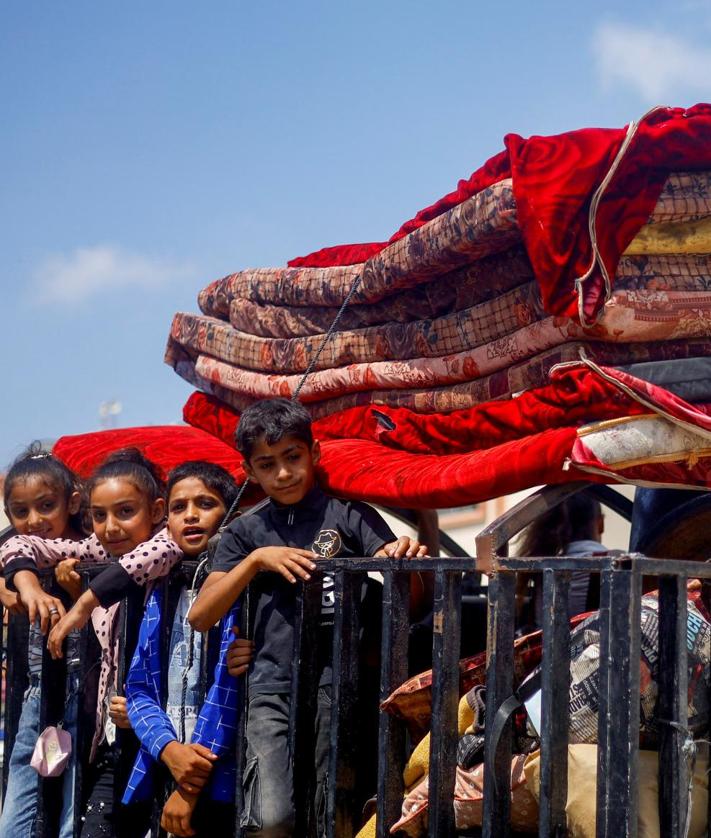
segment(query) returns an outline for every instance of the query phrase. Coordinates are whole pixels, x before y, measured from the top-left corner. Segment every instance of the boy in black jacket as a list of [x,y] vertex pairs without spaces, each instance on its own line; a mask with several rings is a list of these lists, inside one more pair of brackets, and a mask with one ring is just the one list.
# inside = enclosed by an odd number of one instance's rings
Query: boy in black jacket
[[[203,632],[224,615],[250,582],[256,610],[254,632],[255,655],[250,669],[243,827],[260,838],[286,838],[294,833],[292,758],[288,746],[288,732],[295,605],[294,582],[309,579],[317,558],[387,556],[394,558],[424,556],[428,548],[407,537],[396,538],[381,516],[365,503],[344,501],[325,495],[317,485],[315,471],[320,456],[319,443],[313,440],[310,417],[301,405],[283,398],[257,402],[243,413],[237,431],[237,447],[243,456],[245,472],[270,497],[270,503],[252,515],[237,519],[226,529],[216,553],[213,569],[193,606],[189,620],[193,627]],[[319,659],[321,665],[316,726],[316,810],[319,816],[319,833],[324,835],[325,791],[330,719],[331,685],[330,645],[334,606],[333,580],[326,575],[323,582],[321,627],[319,633]]]

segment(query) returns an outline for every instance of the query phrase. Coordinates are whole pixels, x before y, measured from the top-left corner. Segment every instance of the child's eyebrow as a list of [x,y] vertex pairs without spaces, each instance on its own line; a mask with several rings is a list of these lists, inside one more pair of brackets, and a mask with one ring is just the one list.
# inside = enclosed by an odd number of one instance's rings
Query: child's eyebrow
[[127,505],[135,503],[135,498],[127,498],[113,501],[111,503],[103,505],[98,505],[92,504],[91,507],[93,509],[101,509],[123,505]]

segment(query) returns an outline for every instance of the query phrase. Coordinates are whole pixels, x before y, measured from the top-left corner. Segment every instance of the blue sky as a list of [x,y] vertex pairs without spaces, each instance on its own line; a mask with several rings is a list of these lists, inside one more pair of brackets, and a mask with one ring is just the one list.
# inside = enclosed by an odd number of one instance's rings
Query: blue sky
[[123,404],[120,425],[177,423],[190,389],[161,360],[172,313],[197,310],[196,293],[210,280],[244,267],[274,265],[327,244],[383,239],[419,208],[432,202],[500,149],[504,133],[546,134],[589,125],[620,126],[658,103],[686,105],[711,99],[711,2],[475,3],[470,0],[323,2],[132,0],[116,3],[5,0],[0,9],[0,99],[2,103],[0,217],[2,405],[0,469],[31,440],[98,429],[98,404],[115,398]]

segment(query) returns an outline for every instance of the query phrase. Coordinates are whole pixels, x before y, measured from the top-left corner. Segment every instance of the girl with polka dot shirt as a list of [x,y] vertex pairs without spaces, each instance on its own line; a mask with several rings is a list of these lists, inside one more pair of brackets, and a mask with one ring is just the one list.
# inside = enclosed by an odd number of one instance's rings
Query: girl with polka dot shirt
[[[15,532],[39,540],[59,537],[74,546],[82,536],[80,517],[81,496],[77,478],[62,462],[42,450],[38,443],[34,443],[12,464],[6,476],[3,495],[5,511]],[[40,731],[40,685],[43,650],[41,620],[45,621],[45,632],[50,618],[64,610],[60,600],[44,594],[31,615],[28,643],[28,662],[29,685],[24,695],[17,733],[13,743],[6,742],[5,747],[9,750],[8,783],[0,819],[0,835],[4,838],[33,838],[37,811],[39,776],[31,765],[32,754]],[[70,838],[73,834],[74,802],[74,763],[72,755],[63,775],[59,838]],[[74,654],[70,650],[68,656],[68,697],[64,718],[64,727],[71,734],[75,733],[78,690],[78,673]],[[0,599],[7,610],[15,614],[26,614],[26,608],[16,592],[7,589],[0,578]]]
[[[95,472],[88,482],[89,506],[94,535],[78,542],[62,539],[46,541],[29,536],[12,537],[0,549],[0,559],[8,588],[17,591],[31,618],[38,614],[44,629],[51,624],[48,646],[53,658],[61,657],[63,642],[71,630],[82,628],[90,618],[101,649],[95,732],[91,749],[89,773],[85,776],[85,802],[80,835],[84,838],[113,834],[118,837],[136,835],[136,814],[122,806],[114,813],[112,791],[116,757],[114,741],[116,727],[130,729],[124,698],[117,695],[117,683],[119,643],[117,619],[118,602],[167,574],[183,554],[163,527],[165,515],[164,486],[153,465],[135,448],[113,453]],[[91,580],[89,587],[65,615],[58,601],[43,592],[37,574],[37,570],[66,562],[77,583],[80,577],[72,567],[79,562],[108,562],[109,566]]]

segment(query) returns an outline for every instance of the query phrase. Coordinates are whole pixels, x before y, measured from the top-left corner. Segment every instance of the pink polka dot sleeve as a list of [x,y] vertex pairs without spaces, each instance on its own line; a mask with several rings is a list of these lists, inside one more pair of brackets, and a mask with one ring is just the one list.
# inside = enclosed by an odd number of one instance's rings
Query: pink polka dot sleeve
[[167,529],[162,529],[149,540],[141,544],[132,551],[123,555],[118,561],[134,582],[143,585],[167,575],[174,565],[182,559],[182,552],[174,542],[169,538]]
[[[82,560],[105,561],[105,554],[95,536],[78,541],[67,539],[57,539],[47,540],[37,536],[22,536],[18,535],[10,538],[0,548],[0,563],[4,571],[9,570],[14,570],[21,565],[26,568],[32,566],[39,570],[53,567],[65,559],[70,558],[77,558]],[[87,555],[93,555],[97,557],[89,560]]]

